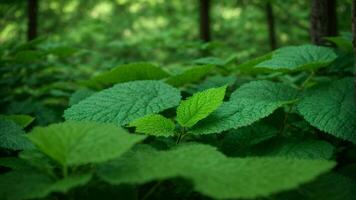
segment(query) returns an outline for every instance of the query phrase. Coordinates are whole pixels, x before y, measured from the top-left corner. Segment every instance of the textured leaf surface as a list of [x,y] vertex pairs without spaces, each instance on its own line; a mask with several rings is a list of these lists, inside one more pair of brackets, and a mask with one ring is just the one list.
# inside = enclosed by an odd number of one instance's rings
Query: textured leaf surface
[[297,139],[290,139],[274,138],[274,139],[262,143],[250,149],[248,155],[253,156],[278,156],[294,158],[307,159],[329,159],[333,156],[334,152],[334,147],[330,143],[323,141],[312,139],[307,139],[303,138]]
[[314,88],[307,92],[298,105],[298,109],[301,115],[312,125],[323,131],[342,139],[352,141],[350,142],[356,143],[356,110],[353,89],[354,91],[352,78],[348,78],[336,81],[329,84]]
[[333,172],[321,176],[317,179],[310,183],[304,185],[297,190],[292,191],[279,194],[273,199],[280,200],[286,200],[284,199],[293,200],[301,200],[299,199],[308,200],[313,200],[317,199],[328,200],[352,200],[356,199],[356,181],[342,175]]
[[232,130],[225,134],[222,145],[223,152],[227,155],[232,156],[239,156],[239,157],[243,156],[248,149],[252,146],[256,145],[262,142],[270,139],[274,137],[278,134],[279,130],[274,127],[261,122],[257,122],[249,126],[243,127],[238,129]]
[[82,100],[90,96],[95,93],[95,91],[88,89],[82,89],[78,90],[72,94],[69,100],[69,105],[71,106],[78,103]]
[[169,76],[169,74],[161,68],[149,63],[133,63],[131,64],[121,65],[117,67],[112,69],[111,71],[105,72],[95,77],[88,81],[88,85],[107,85],[126,82],[130,81],[141,80],[159,80]]
[[136,132],[145,134],[149,135],[160,136],[174,136],[175,125],[173,121],[170,119],[164,117],[164,116],[158,114],[154,114],[152,115],[148,115],[142,118],[140,118],[130,123],[129,125],[132,126],[136,127]]
[[29,125],[33,122],[35,118],[28,115],[0,115],[0,120],[4,119],[7,120],[13,121],[17,124],[21,126],[23,128],[27,127]]
[[178,87],[178,86],[182,86],[189,83],[193,83],[201,79],[209,73],[213,68],[213,66],[209,65],[205,65],[203,66],[198,66],[188,69],[180,74],[174,75],[165,80],[167,81],[166,82],[171,85]]
[[261,62],[254,67],[265,69],[287,71],[310,70],[319,68],[324,67],[332,62],[337,56],[332,49],[326,47],[311,45],[304,45],[300,46],[293,46],[281,48],[273,52],[271,59]]
[[119,156],[131,148],[136,143],[144,139],[144,136],[134,135],[130,135],[124,130],[114,125],[106,124],[100,124],[92,122],[65,122],[58,124],[54,124],[44,128],[40,127],[33,130],[28,136],[33,143],[36,144],[41,151],[64,166],[79,165],[91,163],[96,163],[106,161],[115,158]]
[[86,184],[91,178],[91,174],[87,174],[72,176],[70,176],[67,178],[59,180],[55,180],[52,178],[40,172],[33,169],[24,169],[22,170],[17,170],[4,174],[0,175],[0,198],[4,200],[36,199],[42,198],[53,192],[60,192],[64,193],[68,191],[72,188]]
[[159,81],[135,81],[126,83],[118,84],[113,87],[94,94],[93,95],[74,105],[65,111],[64,116],[66,120],[86,121],[107,122],[116,123],[120,125],[124,125],[136,119],[149,114],[153,114],[178,105],[180,100],[180,92],[179,90]]
[[222,104],[218,109],[205,119],[199,122],[193,128],[191,132],[195,134],[204,134],[219,133],[234,128],[242,127],[251,124],[256,121],[269,115],[278,108],[294,101],[296,97],[297,91],[294,89],[284,84],[267,81],[253,81],[242,86],[235,91],[231,95],[230,101]]
[[176,177],[181,177],[189,179],[193,182],[195,190],[203,194],[211,197],[220,199],[225,198],[253,198],[265,196],[278,192],[298,187],[299,185],[312,180],[321,174],[329,170],[334,166],[334,162],[322,160],[305,160],[281,158],[227,158],[213,147],[205,145],[185,145],[169,151],[158,151],[151,148],[139,148],[119,158],[99,167],[99,176],[104,180],[110,183],[115,184],[128,183],[137,184]]
[[200,120],[205,118],[222,104],[225,94],[226,86],[217,88],[213,88],[197,93],[185,100],[181,102],[177,109],[177,120],[180,125],[184,127],[191,127],[196,124]]
[[33,146],[29,140],[25,137],[25,133],[22,129],[22,127],[15,123],[15,122],[3,119],[0,119],[0,147],[3,148],[13,150],[20,150],[29,149],[33,148]]

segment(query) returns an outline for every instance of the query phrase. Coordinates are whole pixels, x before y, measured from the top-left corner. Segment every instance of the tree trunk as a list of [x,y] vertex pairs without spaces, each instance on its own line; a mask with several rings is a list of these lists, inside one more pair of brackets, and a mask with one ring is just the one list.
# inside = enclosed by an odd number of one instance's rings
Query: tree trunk
[[311,22],[310,31],[311,39],[312,43],[319,45],[325,44],[324,37],[337,35],[338,32],[337,27],[336,2],[336,0],[312,0],[311,11]]
[[277,47],[276,35],[275,30],[275,22],[274,17],[273,8],[270,2],[267,2],[266,5],[266,13],[267,23],[269,35],[269,41],[271,50],[275,50]]
[[28,25],[27,38],[29,42],[37,37],[37,24],[38,6],[38,0],[28,0]]
[[[353,0],[352,3],[352,34],[352,41],[354,52],[354,56],[356,59],[356,0]],[[355,106],[356,104],[356,61],[354,64],[354,90],[355,102]]]
[[200,0],[200,37],[204,42],[208,42],[211,40],[210,31],[210,0]]

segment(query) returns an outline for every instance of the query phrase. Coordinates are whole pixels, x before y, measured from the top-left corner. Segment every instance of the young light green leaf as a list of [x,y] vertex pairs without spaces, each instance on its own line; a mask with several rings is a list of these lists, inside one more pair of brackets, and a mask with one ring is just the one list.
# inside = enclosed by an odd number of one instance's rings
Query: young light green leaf
[[17,124],[21,126],[23,128],[25,128],[32,123],[35,118],[28,115],[0,115],[0,120],[3,119],[13,121]]
[[107,72],[105,72],[93,78],[86,82],[88,86],[105,85],[109,85],[126,82],[138,80],[159,80],[167,77],[170,75],[165,71],[155,65],[148,63],[132,63],[118,66]]
[[170,136],[174,136],[175,125],[173,121],[170,119],[164,117],[164,116],[157,114],[151,114],[153,115],[148,115],[144,117],[135,120],[128,125],[131,126],[136,127],[136,132],[145,134],[149,135],[160,136],[166,136],[164,137]]
[[29,140],[25,137],[25,133],[22,129],[22,127],[15,123],[15,122],[3,119],[0,119],[0,148],[3,148],[13,150],[20,150],[29,149],[33,148],[33,146]]
[[115,158],[119,156],[131,148],[132,146],[145,138],[144,136],[134,135],[130,135],[124,130],[111,124],[101,124],[93,122],[63,122],[65,123],[53,124],[45,128],[39,127],[36,128],[28,134],[29,139],[45,154],[65,167],[68,166],[76,166],[91,163],[97,163],[106,161]]
[[267,196],[271,194],[295,188],[302,184],[310,181],[322,174],[330,170],[336,163],[324,160],[310,160],[283,158],[279,157],[275,158],[228,158],[211,146],[198,144],[191,144],[189,145],[183,145],[168,151],[157,151],[152,148],[144,147],[138,148],[131,152],[126,154],[119,158],[103,165],[99,167],[98,174],[103,180],[113,184],[140,184],[152,181],[180,177],[185,178],[192,181],[195,190],[203,194],[216,199],[254,198]]
[[222,104],[225,94],[226,88],[227,86],[217,88],[213,88],[197,93],[185,100],[181,102],[177,109],[177,120],[180,125],[184,127],[191,127],[201,120],[205,118]]
[[356,110],[353,89],[354,91],[352,78],[345,78],[319,87],[313,88],[309,91],[307,91],[303,99],[299,102],[298,107],[299,112],[304,118],[307,121],[312,125],[323,131],[345,140],[348,140],[356,144]]
[[203,78],[204,76],[208,75],[213,68],[213,66],[211,65],[205,65],[201,66],[198,66],[188,69],[182,73],[175,75],[172,76],[166,79],[166,83],[176,87],[182,86],[189,83],[193,83]]
[[190,131],[192,134],[206,134],[219,133],[230,129],[237,128],[249,125],[271,114],[275,110],[280,107],[295,101],[297,91],[287,85],[280,83],[276,83],[269,81],[253,81],[242,86],[235,91],[231,95],[230,101],[224,103],[214,112],[210,116],[196,124]]
[[108,122],[120,125],[124,125],[138,118],[151,114],[157,113],[166,109],[177,106],[181,98],[179,90],[159,81],[135,81],[126,83],[118,84],[111,88],[96,93],[74,105],[64,112],[64,116],[66,120],[85,121]]
[[331,48],[324,47],[320,46],[310,45],[302,45],[300,46],[294,46],[284,47],[277,50],[273,52],[271,59],[262,62],[256,65],[255,68],[282,71],[293,71],[308,70],[312,70],[327,66],[329,64],[338,57]]

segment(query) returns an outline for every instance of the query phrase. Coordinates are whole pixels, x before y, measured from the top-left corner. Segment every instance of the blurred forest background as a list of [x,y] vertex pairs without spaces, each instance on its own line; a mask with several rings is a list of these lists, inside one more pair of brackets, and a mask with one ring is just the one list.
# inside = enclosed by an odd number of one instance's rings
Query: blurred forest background
[[[60,119],[61,112],[52,112],[57,109],[61,111],[68,106],[68,99],[73,92],[80,87],[77,83],[103,71],[124,63],[139,62],[153,62],[172,71],[179,70],[176,66],[183,66],[203,62],[220,64],[226,62],[241,63],[251,58],[264,54],[272,49],[289,45],[303,44],[308,42],[319,43],[312,38],[313,33],[311,19],[312,1],[306,0],[293,1],[277,0],[266,1],[256,0],[111,0],[0,0],[0,56],[1,72],[1,112],[10,114],[23,113],[35,115],[39,124],[47,124]],[[327,1],[334,4],[325,14],[332,17],[333,29],[326,34],[333,35],[342,34],[348,36],[351,29],[351,6],[347,0]]]

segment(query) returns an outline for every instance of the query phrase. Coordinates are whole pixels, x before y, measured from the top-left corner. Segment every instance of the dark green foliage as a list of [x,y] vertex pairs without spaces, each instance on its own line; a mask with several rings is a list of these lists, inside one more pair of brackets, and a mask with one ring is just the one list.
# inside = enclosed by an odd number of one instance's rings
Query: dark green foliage
[[[38,199],[42,200],[83,199],[101,199],[105,200],[192,199],[202,200],[215,199],[261,199],[356,200],[356,120],[355,89],[353,85],[354,60],[350,34],[346,33],[326,38],[326,46],[308,45],[308,1],[269,1],[276,16],[276,39],[281,47],[269,53],[264,12],[265,2],[255,0],[247,1],[211,1],[212,31],[211,43],[198,42],[197,17],[198,4],[184,1],[152,0],[139,1],[117,0],[86,1],[82,0],[54,1],[40,1],[39,35],[49,34],[26,43],[21,40],[25,27],[26,2],[22,1],[0,1],[0,76],[0,200]],[[342,21],[340,28],[350,27],[345,25],[348,7],[343,0],[338,7]]]

